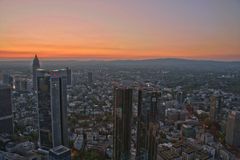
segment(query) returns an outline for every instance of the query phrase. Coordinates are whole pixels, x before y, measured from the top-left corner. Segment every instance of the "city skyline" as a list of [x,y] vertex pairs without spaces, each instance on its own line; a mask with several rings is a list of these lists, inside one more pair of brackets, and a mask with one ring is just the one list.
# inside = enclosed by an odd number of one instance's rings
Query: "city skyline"
[[[65,61],[59,63],[52,61],[46,65],[36,55],[32,61],[32,66],[20,67],[25,61],[4,64],[0,71],[0,107],[3,112],[0,116],[0,157],[4,159],[32,159],[57,160],[68,159],[127,160],[131,159],[158,160],[168,159],[231,160],[239,159],[240,143],[239,139],[240,123],[240,101],[239,88],[240,70],[239,63],[229,62],[201,62],[196,66],[192,60],[184,64],[174,59],[170,65],[160,66],[165,61],[138,61],[139,65],[132,61],[126,61],[126,63],[119,63],[120,61],[100,63],[91,62],[70,64]],[[63,65],[65,69],[57,69]]]
[[100,0],[4,0],[0,0],[0,156],[0,160],[180,160],[240,160],[240,9],[240,0],[129,0],[114,1]]
[[240,13],[239,8],[240,4],[238,0],[227,1],[189,1],[185,3],[177,1],[158,1],[154,0],[146,2],[144,1],[123,1],[119,2],[91,1],[30,1],[26,0],[22,1],[8,1],[2,0],[0,3],[0,32],[1,36],[0,53],[0,60],[7,59],[31,59],[36,53],[42,59],[99,59],[103,60],[124,59],[142,59],[165,58],[201,59],[220,60],[240,60],[240,47],[238,43],[240,39]]

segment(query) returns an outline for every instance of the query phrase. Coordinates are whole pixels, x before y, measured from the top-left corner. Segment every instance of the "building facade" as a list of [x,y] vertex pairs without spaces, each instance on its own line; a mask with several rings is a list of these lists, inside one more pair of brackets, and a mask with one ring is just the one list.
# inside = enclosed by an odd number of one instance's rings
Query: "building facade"
[[32,76],[33,86],[33,90],[36,91],[37,89],[37,69],[41,68],[40,67],[39,59],[38,58],[36,54],[33,60],[32,67]]
[[151,160],[156,160],[157,156],[157,133],[159,125],[157,122],[158,108],[159,102],[160,92],[154,91],[151,89],[142,89],[138,91],[138,114],[137,135],[137,148],[136,159]]
[[131,139],[131,131],[132,111],[132,98],[133,90],[128,88],[115,88],[114,91],[114,141],[114,148],[113,146],[114,152],[113,159],[116,160],[128,160],[130,159]]
[[13,134],[13,122],[12,105],[11,94],[11,90],[10,86],[0,85],[0,118],[0,133],[4,133]]
[[70,149],[64,146],[60,145],[60,146],[55,147],[51,149],[50,148],[49,155],[49,160],[71,160],[71,153]]
[[67,85],[71,85],[72,83],[72,70],[70,68],[66,67],[67,77]]
[[68,146],[67,120],[67,77],[66,70],[59,70],[49,71],[38,69],[37,72],[37,83],[38,103],[39,125],[39,137],[40,147],[47,150],[54,147],[61,145]]
[[240,147],[240,112],[238,111],[231,111],[228,116],[228,118],[226,128],[226,136],[225,140],[227,144],[235,147]]
[[12,87],[13,85],[13,78],[9,73],[5,73],[4,75],[3,73],[3,84],[8,85]]
[[212,121],[216,121],[221,118],[220,117],[220,116],[222,104],[222,97],[219,95],[214,95],[210,97],[210,120]]
[[93,83],[93,73],[92,72],[88,72],[88,83],[91,84]]

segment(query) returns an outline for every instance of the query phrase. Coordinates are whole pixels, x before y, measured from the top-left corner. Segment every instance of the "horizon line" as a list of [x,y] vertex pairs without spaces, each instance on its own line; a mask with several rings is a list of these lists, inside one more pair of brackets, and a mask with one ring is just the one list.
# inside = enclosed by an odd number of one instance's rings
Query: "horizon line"
[[[55,57],[49,58],[40,58],[38,57],[40,61],[81,61],[85,62],[90,61],[101,61],[105,62],[118,61],[136,61],[153,60],[182,60],[199,61],[205,61],[222,62],[240,62],[240,59],[218,59],[200,58],[189,58],[183,57],[185,58],[171,57],[166,57],[160,58],[162,57],[156,58],[136,58],[136,59],[134,58],[130,59],[132,58],[126,59],[128,58],[123,59],[105,58],[71,58],[67,59],[61,58],[53,58]],[[29,61],[33,60],[34,56],[33,58],[0,58],[0,62],[15,61]]]

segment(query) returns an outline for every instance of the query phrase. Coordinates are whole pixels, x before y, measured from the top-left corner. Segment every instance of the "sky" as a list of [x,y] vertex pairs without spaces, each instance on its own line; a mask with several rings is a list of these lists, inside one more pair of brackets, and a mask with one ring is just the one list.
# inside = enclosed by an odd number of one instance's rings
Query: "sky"
[[32,58],[36,53],[40,58],[53,59],[137,59],[170,58],[205,59],[216,60],[240,60],[240,0],[0,0],[0,59],[25,59]]

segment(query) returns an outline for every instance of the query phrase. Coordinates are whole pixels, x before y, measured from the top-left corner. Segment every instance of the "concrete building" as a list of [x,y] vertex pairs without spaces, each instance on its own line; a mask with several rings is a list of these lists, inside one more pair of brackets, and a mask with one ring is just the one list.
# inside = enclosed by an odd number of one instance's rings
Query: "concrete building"
[[182,136],[184,138],[195,138],[196,136],[196,132],[194,126],[190,125],[183,124],[181,128]]
[[93,73],[92,72],[88,72],[88,82],[89,84],[93,83]]
[[158,104],[157,102],[158,107],[157,108],[158,112],[157,116],[157,120],[162,122],[165,123],[166,111],[166,105],[162,97],[159,97],[158,100]]
[[213,121],[217,121],[220,117],[219,118],[220,114],[222,105],[222,99],[220,95],[214,95],[210,97],[210,120]]
[[18,91],[27,91],[28,89],[28,82],[26,78],[17,77],[16,79],[15,77],[15,90]]
[[55,147],[51,149],[50,148],[49,155],[49,160],[71,160],[71,153],[70,149],[64,146],[60,145],[60,146]]
[[226,137],[225,139],[227,144],[232,146],[239,147],[240,147],[240,133],[239,135],[240,131],[240,112],[238,111],[231,111],[228,116],[228,118],[226,128]]
[[182,160],[182,159],[181,155],[177,152],[168,148],[169,147],[161,147],[163,146],[159,147],[158,152],[157,159],[160,160]]

